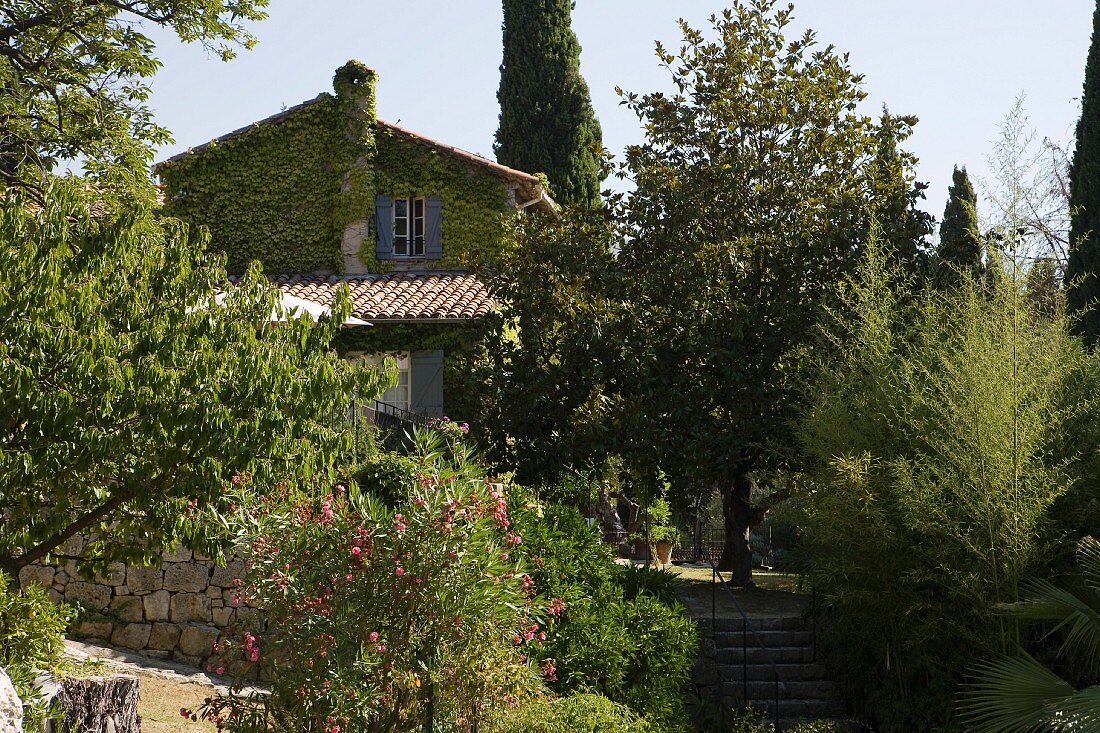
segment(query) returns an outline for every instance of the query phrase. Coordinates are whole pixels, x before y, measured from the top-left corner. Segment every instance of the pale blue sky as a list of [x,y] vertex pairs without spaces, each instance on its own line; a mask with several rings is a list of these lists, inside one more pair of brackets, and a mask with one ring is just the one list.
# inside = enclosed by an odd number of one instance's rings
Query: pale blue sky
[[[154,81],[153,105],[159,122],[171,130],[177,142],[159,151],[158,160],[331,89],[332,72],[351,57],[364,61],[379,72],[378,107],[380,117],[490,158],[498,111],[496,97],[501,49],[499,0],[419,0],[415,3],[371,0],[271,0],[270,19],[254,27],[260,45],[226,65],[201,50],[157,36],[164,67]],[[960,163],[981,176],[996,126],[1020,92],[1026,93],[1031,122],[1041,134],[1068,141],[1075,122],[1091,28],[1092,0],[802,0],[796,4],[795,28],[815,28],[821,41],[850,52],[853,68],[865,74],[871,112],[887,102],[893,112],[915,114],[922,120],[907,147],[920,156],[919,177],[932,185],[925,208],[940,218],[953,164]],[[674,46],[678,40],[676,20],[682,16],[700,28],[710,14],[725,7],[723,0],[578,0],[573,24],[583,47],[582,67],[604,130],[605,145],[614,153],[642,137],[634,115],[619,105],[613,87],[642,92],[668,88],[667,73],[660,69],[652,52],[655,38]]]

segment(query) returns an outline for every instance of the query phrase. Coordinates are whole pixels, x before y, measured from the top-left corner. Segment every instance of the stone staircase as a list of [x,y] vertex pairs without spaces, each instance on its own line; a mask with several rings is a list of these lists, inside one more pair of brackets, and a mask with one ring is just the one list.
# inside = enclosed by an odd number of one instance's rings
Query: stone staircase
[[835,683],[829,680],[822,666],[815,661],[814,636],[809,621],[800,616],[750,618],[748,634],[743,633],[741,618],[718,618],[711,636],[711,619],[700,620],[700,635],[704,657],[711,657],[701,665],[710,671],[710,695],[720,695],[725,706],[738,707],[747,702],[762,711],[769,721],[775,721],[778,703],[779,730],[783,731],[806,719],[836,721],[840,730],[857,730],[845,718]]

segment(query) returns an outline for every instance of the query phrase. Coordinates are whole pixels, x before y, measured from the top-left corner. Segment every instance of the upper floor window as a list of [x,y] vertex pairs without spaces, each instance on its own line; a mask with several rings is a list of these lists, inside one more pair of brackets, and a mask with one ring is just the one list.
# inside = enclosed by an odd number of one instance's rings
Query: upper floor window
[[443,253],[443,201],[438,195],[417,196],[413,195],[397,196],[378,194],[375,201],[375,229],[377,236],[375,255],[378,260],[388,260],[398,258],[425,260],[441,260]]
[[425,253],[425,199],[421,197],[394,198],[393,205],[393,256],[398,257],[423,257]]

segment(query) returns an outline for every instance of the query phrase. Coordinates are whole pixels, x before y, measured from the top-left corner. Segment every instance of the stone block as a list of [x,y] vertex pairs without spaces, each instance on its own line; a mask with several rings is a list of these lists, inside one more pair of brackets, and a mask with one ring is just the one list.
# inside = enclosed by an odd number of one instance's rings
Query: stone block
[[63,585],[67,583],[70,579],[68,575],[64,570],[59,568],[55,572],[53,580],[55,586],[59,584]]
[[194,563],[174,563],[166,566],[164,574],[164,589],[173,592],[186,592],[193,593],[204,592],[209,584],[209,570],[201,565]]
[[170,605],[170,620],[177,623],[194,622],[208,622],[210,618],[210,605],[209,600],[205,595],[190,593],[178,593],[171,598]]
[[113,587],[122,586],[126,581],[126,566],[120,562],[112,562],[102,571],[95,573],[93,581],[99,584]]
[[141,594],[161,590],[163,582],[163,573],[158,567],[130,566],[127,571],[126,583],[132,593]]
[[130,623],[134,623],[141,622],[144,617],[142,599],[134,596],[117,596],[110,602],[110,610],[112,614],[121,620]]
[[40,585],[43,588],[48,589],[53,586],[56,571],[53,567],[42,565],[28,565],[21,569],[19,575],[20,584],[24,588],[32,584]]
[[159,590],[140,597],[143,604],[145,621],[164,621],[169,619],[170,605],[171,596],[167,591]]
[[75,560],[67,560],[63,567],[64,570],[71,580],[76,580],[86,582],[90,581],[87,577],[79,571]]
[[207,626],[187,625],[182,628],[178,646],[179,650],[183,653],[191,656],[206,657],[212,653],[212,645],[219,635],[218,629]]
[[75,634],[80,637],[94,638],[106,640],[110,638],[113,632],[113,625],[110,621],[102,620],[86,620],[78,623],[75,628]]
[[20,733],[23,729],[23,704],[15,689],[14,684],[4,670],[0,667],[0,733]]
[[189,562],[193,557],[192,551],[179,545],[169,550],[163,550],[162,555],[165,562]]
[[178,651],[177,651],[172,654],[172,659],[178,662],[197,668],[201,668],[202,664],[202,658],[198,656],[188,655]]
[[65,600],[70,603],[78,603],[87,608],[98,611],[102,611],[107,609],[111,599],[111,589],[105,586],[79,581],[72,581],[67,586],[65,592]]
[[175,649],[178,643],[181,633],[180,627],[174,624],[164,623],[153,623],[148,642],[148,648],[155,650],[170,651]]
[[120,646],[136,650],[144,649],[148,644],[151,634],[151,625],[147,624],[133,623],[129,623],[116,628],[110,639],[112,645]]
[[212,622],[216,627],[224,628],[228,626],[232,617],[233,609],[222,607],[212,609]]
[[60,545],[57,550],[58,554],[70,556],[79,556],[83,550],[85,545],[83,537],[77,535],[70,538]]
[[230,588],[234,587],[234,581],[243,578],[245,574],[245,567],[243,561],[235,560],[230,562],[224,567],[215,567],[211,577],[210,584],[222,588]]

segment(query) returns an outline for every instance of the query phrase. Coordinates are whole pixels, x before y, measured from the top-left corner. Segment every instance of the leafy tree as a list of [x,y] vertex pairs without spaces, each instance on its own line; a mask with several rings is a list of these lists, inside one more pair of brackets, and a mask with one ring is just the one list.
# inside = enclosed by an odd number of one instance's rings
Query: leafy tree
[[892,259],[907,273],[913,275],[921,274],[927,269],[926,260],[927,238],[933,230],[933,218],[918,207],[918,203],[925,199],[927,184],[915,180],[914,171],[916,157],[912,153],[898,149],[899,136],[907,136],[917,121],[915,116],[894,117],[884,108],[877,131],[878,150],[871,174],[873,212],[880,240],[889,250]]
[[526,485],[551,484],[559,480],[564,469],[584,470],[601,462],[614,447],[612,425],[612,396],[603,386],[613,382],[619,366],[610,327],[619,306],[614,298],[613,223],[599,210],[566,210],[559,220],[535,216],[520,218],[512,235],[512,248],[494,277],[495,295],[502,305],[495,327],[501,338],[489,339],[489,368],[483,378],[485,423],[491,427],[495,461],[517,472],[517,478]]
[[968,273],[979,280],[983,272],[982,255],[983,248],[977,214],[977,197],[965,168],[960,169],[956,166],[953,171],[952,183],[948,191],[948,199],[940,229],[940,243],[937,253],[940,263],[946,266],[939,275],[947,282],[957,282],[959,273]]
[[154,74],[161,63],[153,56],[154,42],[142,29],[152,25],[170,29],[184,42],[199,42],[224,59],[232,58],[236,46],[251,47],[256,40],[247,29],[247,22],[263,19],[267,0],[50,0],[43,2],[7,2],[0,14],[0,180],[10,186],[28,187],[42,195],[43,173],[63,162],[80,160],[98,180],[121,184],[147,182],[151,147],[169,140],[167,131],[156,125],[146,104],[150,92],[143,82]]
[[[256,269],[229,288],[222,260],[206,253],[203,240],[173,221],[159,222],[141,214],[118,218],[90,215],[88,202],[59,182],[46,191],[45,208],[31,207],[13,195],[0,207],[0,522],[0,569],[15,578],[23,566],[48,559],[80,559],[98,565],[110,560],[143,560],[179,539],[214,550],[213,534],[225,505],[225,487],[245,475],[262,490],[281,479],[311,480],[327,473],[344,440],[332,427],[356,390],[368,395],[378,391],[380,378],[340,360],[327,347],[350,308],[345,297],[334,306],[334,317],[315,325],[309,319],[269,325],[278,298]],[[77,536],[89,539],[81,552]]]
[[591,103],[587,86],[580,72],[580,46],[571,27],[572,0],[504,0],[503,58],[498,96],[501,107],[499,127],[496,138],[496,153],[499,163],[522,170],[547,174],[553,195],[562,203],[593,206],[600,202],[602,132]]
[[1025,583],[1022,599],[1004,607],[1004,614],[1019,620],[1044,623],[1051,629],[1043,639],[1062,637],[1056,652],[1057,663],[1069,674],[1061,674],[1021,649],[1016,655],[996,658],[980,664],[961,706],[969,728],[977,733],[1056,733],[1073,730],[1094,730],[1100,723],[1100,681],[1097,676],[1100,653],[1100,618],[1096,610],[1100,605],[1100,542],[1085,536],[1077,547],[1078,572],[1058,584],[1043,578]]
[[1092,348],[1100,339],[1100,310],[1096,307],[1100,299],[1100,2],[1094,14],[1092,41],[1086,66],[1081,115],[1076,129],[1076,148],[1070,170],[1070,204],[1071,216],[1069,257],[1066,272],[1068,309],[1076,316],[1075,329]]
[[[627,388],[620,390],[625,435],[634,459],[658,463],[671,478],[682,505],[685,486],[715,487],[722,495],[726,541],[722,564],[740,584],[751,582],[750,528],[764,514],[752,494],[772,462],[774,444],[786,445],[796,402],[792,377],[799,372],[800,350],[868,237],[874,212],[889,210],[879,199],[884,130],[854,110],[865,97],[861,79],[832,48],[819,48],[812,31],[791,42],[784,35],[793,14],[772,0],[752,0],[712,18],[715,41],[681,21],[684,44],[677,55],[658,44],[657,55],[671,73],[676,93],[625,94],[624,102],[635,111],[646,129],[646,143],[627,148],[624,172],[637,186],[620,204],[629,236],[619,254],[624,297],[631,310],[618,320],[627,358],[622,361]],[[907,117],[888,117],[890,141],[906,139],[910,131]],[[904,172],[904,162],[893,160],[894,173]]]

